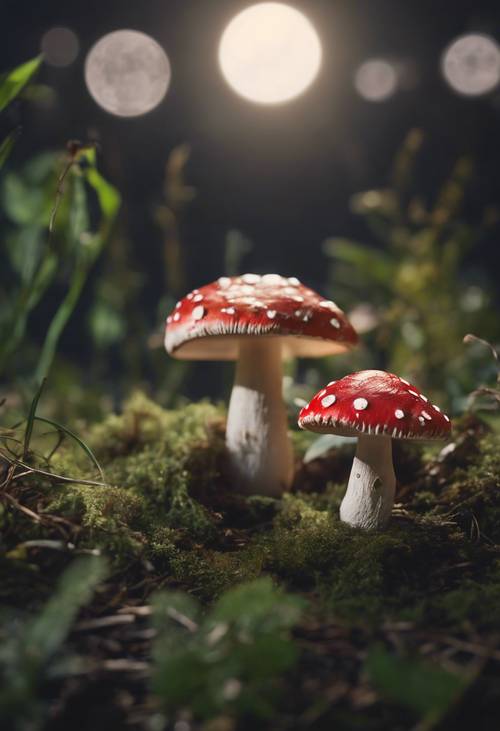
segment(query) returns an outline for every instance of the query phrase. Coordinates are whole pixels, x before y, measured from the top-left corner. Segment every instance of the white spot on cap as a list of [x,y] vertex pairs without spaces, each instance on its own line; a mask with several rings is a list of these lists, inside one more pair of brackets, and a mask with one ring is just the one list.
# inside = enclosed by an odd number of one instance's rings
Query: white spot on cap
[[336,396],[332,394],[329,395],[324,397],[321,401],[322,406],[326,408],[332,405],[336,402]]
[[420,394],[420,399],[427,403],[428,402],[428,398],[422,394]]
[[334,310],[338,309],[336,305],[333,301],[325,300],[319,302],[319,306],[326,309]]
[[297,278],[293,277],[289,277],[287,280],[288,284],[295,287],[300,285],[300,281]]
[[320,397],[324,396],[326,393],[326,389],[322,389],[324,390],[321,390],[319,394],[318,393],[319,397]]
[[448,422],[450,422],[450,421],[449,417],[445,414],[443,414],[444,419]]
[[299,309],[294,312],[295,317],[299,318],[303,315],[302,310]]
[[418,398],[419,396],[419,394],[412,390],[408,390],[408,393]]
[[294,301],[299,302],[303,302],[304,300],[304,298],[302,296],[298,295],[293,295],[292,298]]
[[425,423],[425,418],[423,416],[419,416],[418,419],[419,423],[422,425],[426,424]]
[[395,417],[398,419],[400,419],[404,418],[405,414],[403,410],[399,409],[396,409],[394,413],[395,413]]
[[402,378],[400,378],[400,381],[406,385],[410,385],[408,381]]
[[177,312],[176,312],[173,317],[173,320],[176,322],[180,320],[180,314]]
[[181,303],[182,302],[178,301],[175,306],[175,309],[179,309],[181,307]]
[[248,285],[243,285],[241,288],[241,294],[248,295],[252,295],[254,292],[254,290],[252,286]]
[[438,407],[438,406],[434,404],[433,407],[439,414],[441,411],[440,407]]
[[206,313],[205,308],[201,305],[199,305],[194,308],[192,312],[192,316],[194,320],[198,320],[202,319],[205,315]]
[[270,319],[274,319],[276,316],[277,312],[274,310],[268,310],[266,313],[267,317]]
[[424,418],[425,419],[429,421],[432,420],[431,414],[430,416],[427,411],[422,411],[422,415]]
[[201,302],[203,300],[203,296],[202,294],[198,294],[193,297],[193,302]]
[[195,295],[191,292],[187,295],[187,299],[190,300],[192,300],[194,296]]
[[276,274],[266,274],[262,276],[262,282],[269,285],[281,285],[283,281],[282,277],[280,275]]
[[219,286],[223,289],[227,289],[231,284],[231,279],[228,277],[219,277],[218,282]]
[[257,300],[253,302],[252,306],[253,308],[262,309],[267,309],[267,306],[263,303]]
[[243,275],[242,274],[242,279],[245,283],[250,284],[255,284],[259,282],[261,278],[259,277],[261,276],[252,273],[248,273]]
[[354,408],[357,410],[362,410],[366,409],[368,405],[368,401],[365,398],[361,397],[360,398],[356,398],[353,403]]
[[233,307],[229,307],[224,310],[227,314],[232,315],[236,314],[235,313],[235,308]]
[[333,385],[337,382],[334,380],[332,381],[331,381],[326,385],[331,386]]
[[330,324],[335,328],[338,329],[342,326],[337,318],[331,318],[330,320]]
[[169,316],[167,318],[167,324],[170,324],[172,320],[172,318],[173,317]]

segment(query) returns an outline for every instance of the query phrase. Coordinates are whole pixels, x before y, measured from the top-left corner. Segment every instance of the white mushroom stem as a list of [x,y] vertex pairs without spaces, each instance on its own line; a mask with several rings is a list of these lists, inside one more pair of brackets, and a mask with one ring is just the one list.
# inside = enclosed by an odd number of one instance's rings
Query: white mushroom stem
[[359,435],[356,452],[353,463],[346,493],[340,507],[340,516],[341,520],[355,527],[372,530],[383,528],[389,520],[394,502],[396,480],[392,460],[392,445],[391,438],[387,436],[373,436]]
[[240,491],[249,494],[260,494],[270,496],[279,496],[289,487],[293,473],[293,454],[287,431],[286,413],[282,398],[282,368],[281,345],[279,338],[255,338],[241,339],[234,383],[229,406],[226,434],[226,440],[233,476]]

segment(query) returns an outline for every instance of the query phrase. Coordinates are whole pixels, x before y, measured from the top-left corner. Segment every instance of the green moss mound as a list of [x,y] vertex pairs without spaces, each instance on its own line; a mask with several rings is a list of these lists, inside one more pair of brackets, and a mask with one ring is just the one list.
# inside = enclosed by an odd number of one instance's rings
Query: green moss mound
[[[106,484],[83,484],[76,480],[98,481],[93,464],[77,444],[65,441],[50,459],[51,472],[75,479],[69,483],[33,473],[16,486],[16,500],[40,517],[35,521],[25,512],[4,508],[0,516],[2,540],[0,596],[6,605],[37,610],[67,562],[68,546],[73,553],[102,553],[108,558],[114,595],[106,600],[106,608],[122,603],[147,604],[157,588],[185,591],[207,608],[236,586],[267,577],[284,591],[308,597],[308,610],[298,630],[300,636],[319,626],[322,642],[329,643],[327,628],[332,626],[352,637],[361,637],[365,649],[389,626],[412,627],[403,644],[431,629],[438,636],[487,638],[500,627],[500,461],[497,432],[476,418],[468,417],[458,424],[452,445],[445,450],[397,449],[395,461],[400,480],[397,505],[390,524],[385,532],[367,533],[342,524],[337,515],[353,451],[345,446],[299,467],[293,490],[281,499],[239,496],[227,476],[224,443],[224,412],[209,403],[191,404],[179,410],[165,410],[138,392],[126,404],[122,413],[91,427],[84,436],[104,471]],[[321,695],[337,661],[322,654],[309,671],[316,679],[309,692]],[[307,662],[310,644],[306,643],[301,662]],[[344,728],[351,728],[351,715],[346,711]],[[373,729],[389,727],[373,718]],[[348,672],[340,662],[340,673]]]

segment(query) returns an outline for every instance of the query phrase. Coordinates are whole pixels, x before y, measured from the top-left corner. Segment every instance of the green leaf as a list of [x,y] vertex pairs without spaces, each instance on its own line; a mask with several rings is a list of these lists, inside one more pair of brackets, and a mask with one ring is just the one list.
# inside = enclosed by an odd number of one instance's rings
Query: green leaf
[[105,180],[96,167],[92,167],[87,170],[86,177],[88,183],[95,191],[97,195],[101,211],[105,218],[109,220],[113,220],[117,213],[120,205],[121,199],[120,195],[115,187]]
[[20,132],[20,128],[16,128],[4,139],[0,145],[0,169],[2,168],[11,152],[14,145],[19,136]]
[[373,683],[383,695],[397,703],[415,711],[427,721],[437,721],[445,714],[468,684],[468,680],[419,659],[410,659],[397,657],[382,649],[377,648],[371,651],[366,662],[366,668]]
[[42,61],[42,56],[39,56],[27,62],[26,62],[0,77],[0,112],[21,92],[23,88],[31,79],[38,69]]
[[332,434],[324,434],[316,439],[308,448],[303,459],[304,464],[306,464],[320,458],[324,457],[330,450],[344,446],[346,444],[357,442],[357,439],[353,437],[342,437]]
[[265,632],[292,627],[298,620],[306,604],[300,597],[289,594],[274,586],[270,578],[263,577],[236,587],[228,591],[218,600],[211,613],[211,619],[217,622],[232,622],[246,631],[254,631]]
[[396,268],[396,263],[390,256],[385,253],[364,245],[342,238],[330,238],[324,242],[323,247],[325,253],[332,258],[350,265],[356,268],[359,272],[363,274],[372,282],[376,281],[386,285],[390,284],[395,276]]
[[77,614],[83,606],[89,602],[98,584],[104,579],[107,570],[105,562],[99,557],[93,556],[78,559],[65,571],[61,578],[56,592],[43,609],[40,615],[33,620],[25,631],[24,643],[31,653],[35,653],[41,661],[47,661],[60,647],[69,632]]

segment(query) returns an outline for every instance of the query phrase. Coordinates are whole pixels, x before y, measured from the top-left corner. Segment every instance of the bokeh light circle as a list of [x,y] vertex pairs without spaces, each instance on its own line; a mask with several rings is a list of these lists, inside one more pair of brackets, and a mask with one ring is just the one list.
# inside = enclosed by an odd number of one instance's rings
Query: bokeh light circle
[[103,36],[90,50],[85,61],[85,79],[88,90],[99,106],[117,116],[130,117],[142,115],[154,109],[163,99],[169,86],[171,75],[170,65],[166,53],[154,39],[144,33],[133,30],[119,30]]
[[65,67],[71,64],[77,57],[79,50],[79,42],[77,36],[71,29],[64,27],[53,27],[44,34],[41,40],[41,50],[47,64],[57,67]]
[[475,33],[459,37],[448,46],[443,55],[441,65],[443,76],[448,83],[456,92],[468,96],[479,96],[492,91],[500,83],[500,48],[494,39],[486,35]]
[[246,8],[232,19],[224,31],[219,46],[219,64],[226,81],[237,94],[253,102],[270,105],[283,103],[297,97],[307,89],[317,76],[321,64],[322,50],[317,33],[310,21],[299,11],[283,3],[263,2]]
[[398,84],[398,75],[396,69],[389,61],[382,59],[369,59],[362,64],[356,71],[354,82],[357,91],[365,100],[373,102],[381,102],[387,100],[396,92]]

